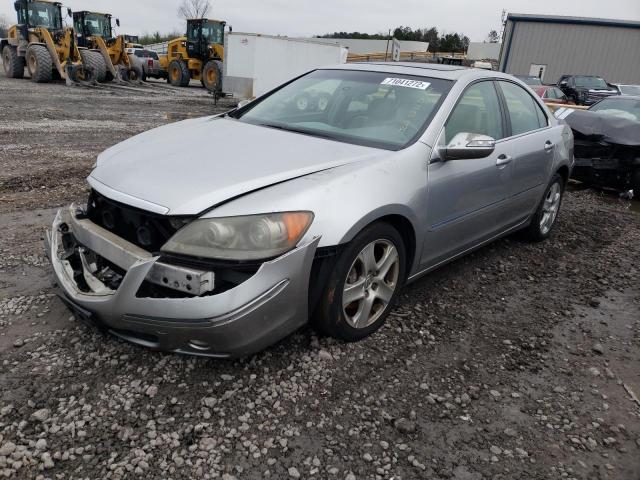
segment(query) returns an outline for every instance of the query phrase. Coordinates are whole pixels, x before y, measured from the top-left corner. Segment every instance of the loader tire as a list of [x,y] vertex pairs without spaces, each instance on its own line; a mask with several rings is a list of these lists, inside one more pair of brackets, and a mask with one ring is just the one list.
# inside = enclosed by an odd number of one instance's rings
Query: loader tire
[[190,80],[190,73],[187,66],[185,62],[181,60],[174,60],[169,63],[168,73],[169,83],[174,86],[183,87],[188,87]]
[[24,57],[20,57],[17,52],[17,48],[7,44],[2,51],[2,59],[5,73],[8,78],[23,78],[24,76],[25,61]]
[[215,60],[209,60],[205,65],[202,72],[202,82],[206,89],[211,92],[218,92],[222,91],[222,71],[222,62]]
[[68,74],[71,81],[77,83],[93,83],[96,81],[95,72],[92,68],[87,65],[83,64],[79,64],[77,65],[73,65],[69,70]]
[[52,79],[53,62],[50,54],[46,47],[42,45],[32,45],[27,48],[26,60],[27,66],[33,82],[40,83],[49,83]]
[[100,83],[106,82],[107,67],[106,62],[104,58],[101,53],[89,50],[82,49],[80,52],[83,64],[88,67],[89,70],[92,70],[96,81]]

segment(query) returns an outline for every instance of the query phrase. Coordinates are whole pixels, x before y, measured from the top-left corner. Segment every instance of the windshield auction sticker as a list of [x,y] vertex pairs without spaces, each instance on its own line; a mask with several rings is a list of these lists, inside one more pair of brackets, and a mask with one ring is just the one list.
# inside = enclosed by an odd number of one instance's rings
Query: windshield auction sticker
[[399,78],[385,78],[381,83],[381,85],[401,86],[402,87],[418,89],[425,90],[430,86],[430,83],[421,81]]

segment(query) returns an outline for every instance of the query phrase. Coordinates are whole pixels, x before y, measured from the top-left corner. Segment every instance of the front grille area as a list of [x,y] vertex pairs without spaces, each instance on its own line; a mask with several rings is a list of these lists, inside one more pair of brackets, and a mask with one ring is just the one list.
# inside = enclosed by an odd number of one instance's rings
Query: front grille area
[[87,216],[90,220],[126,240],[150,252],[155,253],[159,252],[161,248],[177,230],[191,221],[193,217],[170,217],[149,212],[120,203],[107,198],[96,191],[92,190],[89,199],[87,209]]

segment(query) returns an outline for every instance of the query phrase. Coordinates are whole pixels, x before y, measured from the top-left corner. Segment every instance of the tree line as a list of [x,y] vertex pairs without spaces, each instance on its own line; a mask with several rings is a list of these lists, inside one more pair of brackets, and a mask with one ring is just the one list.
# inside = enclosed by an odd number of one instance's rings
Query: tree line
[[[393,30],[392,36],[399,40],[416,41],[429,42],[428,52],[456,52],[465,51],[468,49],[470,41],[469,37],[463,33],[445,33],[441,34],[436,27],[418,29],[413,29],[407,26],[399,26]],[[383,33],[372,34],[357,32],[335,32],[316,36],[319,38],[336,38],[359,39],[386,40],[391,37]],[[492,43],[499,42],[499,35],[494,29],[487,35],[487,40]]]

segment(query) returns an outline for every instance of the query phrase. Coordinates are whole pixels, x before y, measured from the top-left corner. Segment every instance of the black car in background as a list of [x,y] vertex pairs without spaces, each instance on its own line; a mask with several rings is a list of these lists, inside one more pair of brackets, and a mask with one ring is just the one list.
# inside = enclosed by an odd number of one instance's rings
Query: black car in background
[[564,75],[560,77],[557,85],[565,94],[569,99],[578,105],[591,105],[607,97],[621,94],[616,88],[610,85],[602,78],[598,76],[580,75]]

